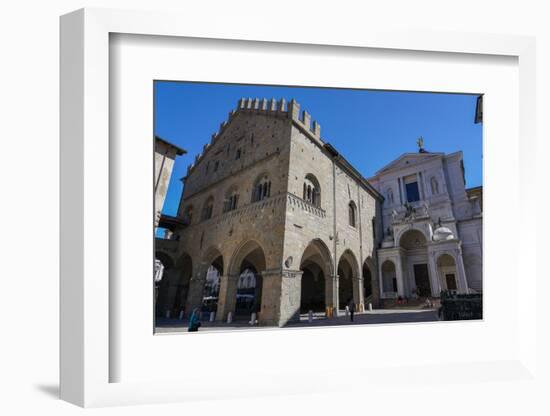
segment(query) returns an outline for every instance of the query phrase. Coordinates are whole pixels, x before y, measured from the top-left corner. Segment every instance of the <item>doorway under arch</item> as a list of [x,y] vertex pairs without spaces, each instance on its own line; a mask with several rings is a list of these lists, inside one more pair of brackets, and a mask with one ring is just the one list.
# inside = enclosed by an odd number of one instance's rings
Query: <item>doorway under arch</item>
[[332,306],[330,285],[327,285],[326,279],[332,275],[332,262],[330,252],[324,242],[318,238],[310,242],[305,249],[300,262],[300,270],[303,272],[301,282],[300,313],[306,313],[310,311],[317,312],[325,312],[328,306]]
[[439,256],[437,260],[437,265],[438,273],[440,278],[441,286],[444,289],[455,292],[458,290],[457,274],[456,263],[454,258],[449,254],[446,253]]
[[395,264],[390,260],[385,260],[381,266],[382,278],[382,285],[384,293],[398,293],[398,288],[397,282],[396,269]]
[[358,276],[358,271],[355,257],[350,250],[346,250],[342,255],[338,264],[338,276],[339,281],[338,288],[339,309],[344,309],[353,298],[357,304],[359,299],[355,299],[354,292],[354,283]]
[[229,272],[234,275],[238,275],[237,286],[235,301],[235,319],[249,319],[252,313],[261,311],[263,282],[262,273],[266,268],[266,259],[263,249],[256,241],[250,240],[241,246],[237,251],[233,257],[232,265]]
[[416,294],[421,297],[428,297],[432,296],[432,285],[430,279],[430,275],[428,263],[427,238],[423,232],[417,229],[411,229],[404,232],[399,239],[399,244],[404,253],[403,259],[404,263],[403,289],[406,294]]
[[160,317],[174,317],[183,309],[189,288],[189,283],[192,272],[192,261],[190,256],[183,252],[176,262],[168,255],[158,250],[155,254],[156,259],[160,261],[163,267],[162,275],[162,279],[155,283],[155,316]]
[[206,271],[205,281],[203,289],[201,308],[202,313],[207,313],[216,312],[218,304],[220,285],[220,278],[223,274],[223,256],[220,254],[211,261]]

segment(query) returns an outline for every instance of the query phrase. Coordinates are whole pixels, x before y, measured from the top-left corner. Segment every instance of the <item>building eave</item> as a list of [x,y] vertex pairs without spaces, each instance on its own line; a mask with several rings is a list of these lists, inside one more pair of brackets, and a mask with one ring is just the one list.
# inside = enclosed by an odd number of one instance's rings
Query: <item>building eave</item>
[[187,153],[188,152],[184,149],[168,141],[157,135],[155,135],[155,140],[161,142],[174,149],[176,153],[176,155],[180,156]]

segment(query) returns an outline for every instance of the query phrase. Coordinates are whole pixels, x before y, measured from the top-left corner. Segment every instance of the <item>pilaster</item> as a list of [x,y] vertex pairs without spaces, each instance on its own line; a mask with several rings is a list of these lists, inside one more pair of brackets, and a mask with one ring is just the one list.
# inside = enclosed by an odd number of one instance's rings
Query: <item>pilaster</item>
[[188,295],[185,308],[185,315],[189,317],[194,308],[200,308],[202,305],[204,287],[206,280],[205,276],[203,277],[201,273],[201,275],[192,277],[190,280],[189,289]]
[[439,297],[442,289],[441,284],[440,277],[437,265],[436,255],[435,251],[428,254],[428,269],[430,280],[431,288],[431,292],[433,297]]
[[230,311],[234,316],[236,304],[237,286],[239,275],[225,275],[220,277],[220,287],[219,291],[217,311],[215,320],[225,322]]

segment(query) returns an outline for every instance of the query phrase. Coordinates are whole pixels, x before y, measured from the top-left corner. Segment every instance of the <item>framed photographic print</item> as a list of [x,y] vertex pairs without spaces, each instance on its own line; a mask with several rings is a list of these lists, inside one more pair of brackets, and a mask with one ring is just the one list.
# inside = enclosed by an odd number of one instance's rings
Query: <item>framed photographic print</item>
[[[157,216],[155,246],[155,332],[193,332],[283,327],[298,327],[472,319],[482,319],[482,95],[407,92],[155,81],[155,212]],[[207,143],[186,143],[200,153],[193,159],[183,148],[187,137],[207,136]],[[332,125],[322,127],[303,107],[304,102],[317,109]],[[424,137],[410,137],[411,131],[423,131],[441,151],[428,150]],[[233,97],[246,96],[287,96],[291,99],[241,98],[234,104]],[[211,135],[206,128],[218,125],[215,114],[225,118],[215,133]],[[174,137],[169,143],[164,137]]]
[[[61,242],[61,397],[82,407],[281,394],[327,393],[362,388],[388,395],[387,386],[399,376],[398,390],[425,383],[468,382],[532,379],[535,370],[536,324],[529,319],[537,305],[528,295],[536,285],[536,270],[526,243],[534,237],[525,214],[534,162],[534,39],[476,34],[378,32],[366,30],[359,36],[345,31],[330,36],[309,26],[284,33],[268,25],[260,32],[235,35],[229,22],[212,29],[171,14],[86,9],[61,17]],[[509,241],[518,241],[516,249],[509,250]]]

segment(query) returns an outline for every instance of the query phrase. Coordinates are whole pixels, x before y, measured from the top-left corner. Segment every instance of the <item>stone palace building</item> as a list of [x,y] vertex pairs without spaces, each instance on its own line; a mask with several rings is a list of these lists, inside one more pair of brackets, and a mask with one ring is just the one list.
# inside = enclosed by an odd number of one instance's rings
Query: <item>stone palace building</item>
[[156,238],[156,257],[164,267],[156,307],[158,316],[175,316],[198,307],[215,312],[216,320],[226,321],[230,313],[234,320],[247,319],[255,312],[260,325],[282,326],[311,310],[328,314],[338,314],[352,298],[360,311],[370,304],[378,308],[387,298],[436,296],[445,289],[466,293],[481,290],[481,189],[466,191],[461,151],[449,155],[427,152],[421,147],[419,153],[404,154],[367,181],[328,141],[322,139],[320,125],[293,100],[242,99],[188,168],[178,213],[175,217],[161,216],[159,226],[167,229],[166,238]]

